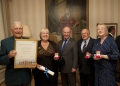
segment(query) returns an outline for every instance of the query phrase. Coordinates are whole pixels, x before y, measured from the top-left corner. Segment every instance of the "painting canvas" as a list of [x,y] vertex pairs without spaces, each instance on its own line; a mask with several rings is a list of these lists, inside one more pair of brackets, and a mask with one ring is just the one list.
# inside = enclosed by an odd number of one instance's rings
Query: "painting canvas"
[[48,29],[49,29],[51,34],[54,34],[62,36],[62,30],[65,26],[69,26],[71,28],[72,32],[71,36],[75,41],[76,39],[76,41],[80,39],[81,36],[80,33],[82,29],[88,27],[88,3],[87,5],[88,1],[89,0],[46,0],[46,25]]

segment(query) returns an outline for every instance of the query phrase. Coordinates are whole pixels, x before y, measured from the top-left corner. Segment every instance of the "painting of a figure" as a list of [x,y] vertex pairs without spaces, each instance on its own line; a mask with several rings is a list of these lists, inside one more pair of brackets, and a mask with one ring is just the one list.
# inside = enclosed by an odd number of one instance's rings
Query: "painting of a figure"
[[86,6],[87,0],[46,0],[47,20],[47,26],[50,31],[50,32],[55,34],[63,36],[62,35],[62,29],[66,26],[70,27],[71,29],[71,33],[72,31],[71,37],[76,40],[76,41],[80,39],[81,36],[80,33],[83,28],[86,28],[87,23],[86,22]]

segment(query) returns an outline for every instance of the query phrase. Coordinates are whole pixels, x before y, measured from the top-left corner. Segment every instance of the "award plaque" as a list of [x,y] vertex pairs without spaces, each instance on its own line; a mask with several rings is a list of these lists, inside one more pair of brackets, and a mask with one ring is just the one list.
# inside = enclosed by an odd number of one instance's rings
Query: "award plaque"
[[15,39],[14,44],[14,50],[16,50],[17,54],[14,58],[14,68],[28,68],[28,67],[36,65],[37,57],[37,53],[38,41],[35,39]]

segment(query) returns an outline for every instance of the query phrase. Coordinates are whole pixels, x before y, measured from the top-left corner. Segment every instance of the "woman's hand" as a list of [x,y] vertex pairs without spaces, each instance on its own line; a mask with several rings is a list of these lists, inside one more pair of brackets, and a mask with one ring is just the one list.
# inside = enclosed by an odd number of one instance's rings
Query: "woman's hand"
[[100,60],[102,58],[100,54],[99,56],[96,54],[95,53],[93,59],[96,60]]
[[58,52],[56,52],[54,56],[54,60],[58,60],[60,57]]
[[109,59],[107,55],[103,55],[97,56],[95,53],[93,59],[94,57],[94,60],[106,59]]
[[37,64],[37,67],[38,69],[43,71],[42,65]]
[[40,66],[42,65],[37,64],[37,68],[40,69]]
[[60,57],[59,56],[57,57],[54,56],[54,60],[58,60]]
[[107,55],[101,55],[101,58],[105,59],[109,59]]

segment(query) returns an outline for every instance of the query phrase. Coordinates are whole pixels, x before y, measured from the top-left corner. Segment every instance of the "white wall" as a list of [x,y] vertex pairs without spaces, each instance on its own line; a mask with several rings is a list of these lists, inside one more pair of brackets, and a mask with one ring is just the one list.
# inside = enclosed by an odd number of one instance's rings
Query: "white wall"
[[120,35],[120,28],[119,30],[120,24],[120,0],[89,0],[89,27],[91,34],[92,37],[95,38],[96,38],[96,24],[99,23],[117,23],[118,25],[118,27],[117,34]]
[[14,21],[19,21],[23,24],[26,24],[30,26],[32,33],[34,38],[40,39],[39,37],[40,29],[45,28],[46,24],[45,13],[45,0],[9,0],[10,17],[11,26]]
[[[46,21],[45,17],[46,19],[45,10],[45,0],[9,0],[10,5],[9,9],[10,7],[10,16],[11,16],[10,20],[11,24],[15,21],[18,20],[22,22],[23,24],[27,24],[30,25],[31,30],[34,38],[35,38],[39,39],[39,35],[40,29],[44,28],[46,25]],[[99,23],[118,23],[118,27],[117,34],[120,35],[120,28],[119,30],[120,24],[120,16],[119,18],[120,12],[120,0],[89,0],[89,28],[91,33],[91,37],[96,38],[96,24]],[[4,37],[3,30],[2,17],[1,12],[1,8],[0,10],[0,39],[3,39]]]
[[1,0],[0,1],[0,41],[5,38],[3,27],[3,22],[2,15],[1,4]]

